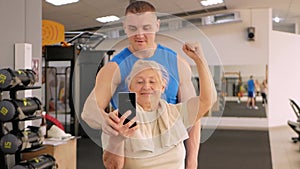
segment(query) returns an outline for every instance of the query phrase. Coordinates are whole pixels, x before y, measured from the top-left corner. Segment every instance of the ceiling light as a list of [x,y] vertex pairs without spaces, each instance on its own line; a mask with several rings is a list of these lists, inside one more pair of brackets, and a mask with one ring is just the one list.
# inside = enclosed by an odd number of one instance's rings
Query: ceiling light
[[98,18],[96,20],[103,23],[111,22],[119,20],[120,18],[116,16],[112,15],[111,16],[107,16]]
[[47,2],[57,6],[63,5],[67,4],[74,3],[78,2],[80,0],[44,0]]
[[203,0],[199,2],[201,3],[201,5],[205,6],[216,5],[221,3],[225,3],[224,2],[223,0]]
[[281,19],[278,17],[274,17],[273,20],[274,22],[279,23]]

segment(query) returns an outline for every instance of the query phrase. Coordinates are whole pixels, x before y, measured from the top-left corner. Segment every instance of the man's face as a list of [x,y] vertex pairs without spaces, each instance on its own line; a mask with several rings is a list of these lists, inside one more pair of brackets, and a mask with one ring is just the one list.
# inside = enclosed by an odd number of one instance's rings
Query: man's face
[[125,32],[129,38],[129,42],[132,47],[134,51],[139,51],[155,47],[155,35],[156,33],[159,29],[159,21],[156,16],[155,13],[151,12],[147,12],[145,13],[137,14],[133,14],[131,13],[127,14],[123,24]]

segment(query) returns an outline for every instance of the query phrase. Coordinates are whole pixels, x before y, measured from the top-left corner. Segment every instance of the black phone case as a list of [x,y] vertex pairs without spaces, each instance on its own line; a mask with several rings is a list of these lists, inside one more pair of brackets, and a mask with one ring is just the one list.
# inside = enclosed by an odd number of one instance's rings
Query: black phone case
[[[118,109],[119,113],[118,116],[121,117],[126,111],[131,110],[132,113],[125,120],[123,124],[125,124],[127,123],[136,116],[136,93],[130,92],[119,92],[118,95]],[[130,128],[135,126],[136,124],[135,122]]]

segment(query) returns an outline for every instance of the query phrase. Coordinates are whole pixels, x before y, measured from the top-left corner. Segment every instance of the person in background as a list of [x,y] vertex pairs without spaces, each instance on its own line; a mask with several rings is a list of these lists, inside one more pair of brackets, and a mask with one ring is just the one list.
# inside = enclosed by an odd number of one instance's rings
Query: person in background
[[252,109],[252,108],[254,109],[258,109],[258,108],[255,104],[255,83],[253,79],[253,76],[251,75],[247,83],[248,91],[247,107],[247,108]]
[[[199,96],[192,97],[182,103],[172,104],[165,101],[161,96],[166,89],[169,77],[167,70],[161,65],[154,61],[146,60],[139,60],[133,65],[132,70],[127,77],[126,80],[130,92],[136,92],[137,107],[136,117],[124,125],[124,120],[131,114],[128,110],[120,119],[116,126],[119,132],[119,136],[112,136],[102,133],[102,143],[105,150],[103,157],[104,164],[106,168],[122,169],[155,169],[159,168],[174,169],[185,169],[185,151],[183,141],[188,138],[187,130],[212,108],[217,96],[213,80],[206,61],[203,56],[201,51],[200,46],[192,46],[188,44],[183,46],[183,50],[196,64],[199,76],[200,90],[201,92]],[[111,119],[119,119],[118,114],[118,109],[108,114]],[[130,128],[136,122],[137,126]]]
[[[97,76],[94,91],[95,99],[99,108],[100,112],[96,115],[87,111],[83,111],[82,118],[85,122],[94,128],[101,128],[104,133],[117,136],[119,133],[118,128],[119,118],[111,119],[105,111],[110,102],[114,109],[118,109],[117,100],[117,93],[128,91],[128,87],[125,83],[125,80],[135,62],[141,59],[146,60],[153,60],[164,66],[170,75],[170,80],[162,96],[168,103],[172,103],[174,104],[186,101],[190,98],[196,95],[191,79],[192,75],[190,67],[187,61],[186,61],[174,51],[160,44],[156,43],[156,34],[159,30],[160,22],[156,14],[156,10],[154,6],[148,2],[144,1],[136,1],[129,4],[125,12],[125,18],[123,22],[123,27],[129,42],[129,46],[124,49],[112,58],[112,60],[101,68]],[[186,169],[198,169],[198,155],[200,144],[200,136],[201,132],[200,127],[200,119],[194,126],[189,129],[189,138],[185,143],[187,152],[186,163]]]
[[255,94],[256,97],[260,95],[261,90],[259,81],[257,79],[254,81],[255,85],[255,89],[256,95]]
[[262,102],[262,106],[266,106],[264,105],[267,104],[268,100],[267,102],[267,93],[268,89],[267,80],[266,79],[264,80],[263,81],[261,85],[261,90]]
[[237,103],[240,103],[241,101],[241,97],[243,97],[244,87],[243,86],[242,77],[239,77],[238,81],[237,90],[238,90],[237,94],[238,98]]

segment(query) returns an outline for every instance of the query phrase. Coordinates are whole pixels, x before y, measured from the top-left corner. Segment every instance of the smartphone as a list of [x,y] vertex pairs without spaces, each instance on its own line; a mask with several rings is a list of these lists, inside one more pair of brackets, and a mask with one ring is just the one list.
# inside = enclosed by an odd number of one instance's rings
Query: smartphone
[[[136,93],[132,92],[119,92],[118,95],[118,112],[119,110],[118,116],[121,117],[126,111],[131,110],[131,114],[126,118],[123,124],[125,124],[127,123],[136,116]],[[131,128],[135,126],[136,126],[136,121],[134,124],[129,127]]]

